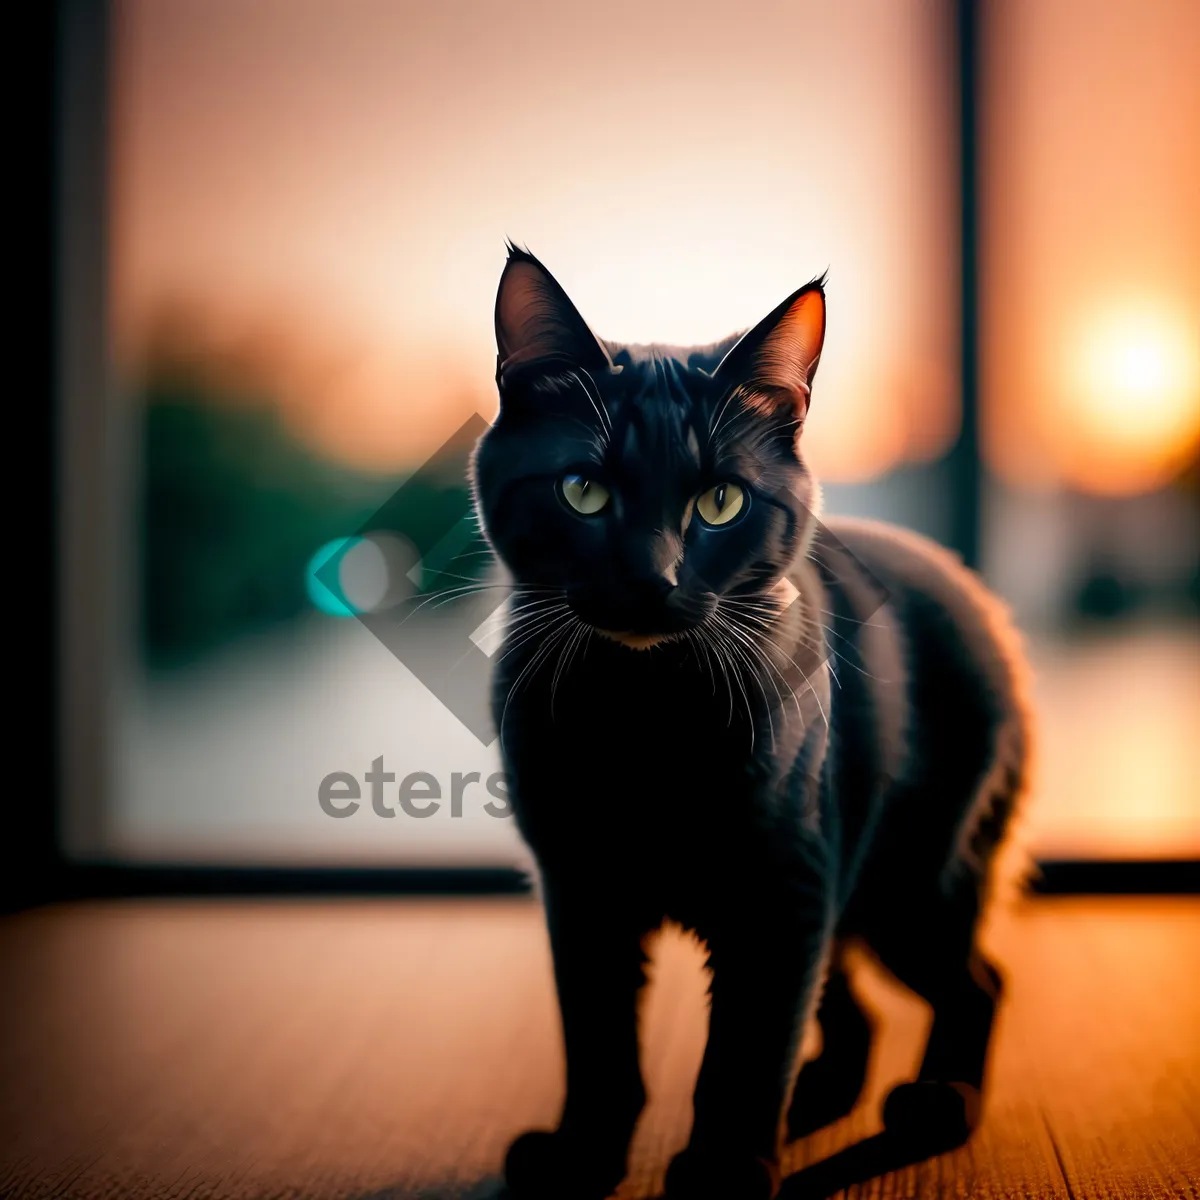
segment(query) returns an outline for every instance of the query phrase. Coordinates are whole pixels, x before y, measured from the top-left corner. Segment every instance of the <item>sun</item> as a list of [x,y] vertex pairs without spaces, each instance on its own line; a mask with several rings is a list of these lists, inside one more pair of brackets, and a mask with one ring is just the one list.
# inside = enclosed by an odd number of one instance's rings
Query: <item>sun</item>
[[1085,319],[1069,351],[1062,407],[1056,440],[1061,464],[1068,479],[1085,490],[1107,494],[1134,494],[1162,487],[1200,450],[1200,321],[1160,303],[1145,301],[1112,306]]

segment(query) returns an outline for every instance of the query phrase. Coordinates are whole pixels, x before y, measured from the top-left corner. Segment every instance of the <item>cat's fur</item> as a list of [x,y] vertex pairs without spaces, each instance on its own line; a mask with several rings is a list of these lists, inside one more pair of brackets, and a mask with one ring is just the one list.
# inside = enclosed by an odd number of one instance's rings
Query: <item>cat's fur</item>
[[[842,974],[842,949],[861,941],[896,977],[931,1003],[936,1014],[918,1081],[894,1092],[884,1112],[889,1126],[945,1139],[964,1138],[976,1122],[999,974],[981,956],[974,938],[994,853],[1025,781],[1028,744],[1020,659],[999,606],[956,558],[924,539],[881,524],[817,520],[819,494],[798,449],[826,324],[823,280],[798,290],[749,333],[703,349],[622,346],[596,338],[552,276],[528,253],[511,246],[496,304],[500,414],[475,451],[473,482],[483,529],[520,590],[494,681],[494,709],[517,822],[539,865],[567,1052],[567,1095],[558,1129],[520,1137],[507,1155],[506,1178],[516,1195],[603,1198],[619,1183],[644,1093],[639,1067],[637,1015],[645,936],[670,917],[706,942],[712,972],[710,1034],[696,1090],[692,1139],[667,1173],[670,1196],[768,1196],[777,1184],[777,1144],[804,1020],[815,1009],[825,1049],[796,1079],[785,1126],[795,1136],[830,1121],[851,1107],[863,1084],[870,1028]],[[737,480],[748,500],[729,526],[711,526],[697,518],[696,497],[722,481]],[[563,500],[565,474],[602,481],[611,497],[602,513],[583,516]]]

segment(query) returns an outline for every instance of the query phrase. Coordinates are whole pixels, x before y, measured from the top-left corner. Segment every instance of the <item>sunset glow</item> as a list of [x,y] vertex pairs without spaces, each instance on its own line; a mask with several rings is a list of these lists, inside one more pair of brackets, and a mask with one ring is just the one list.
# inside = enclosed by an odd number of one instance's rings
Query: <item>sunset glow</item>
[[953,121],[943,19],[934,6],[750,3],[732,23],[723,5],[618,1],[599,23],[578,6],[393,4],[364,0],[124,0],[118,7],[114,174],[114,333],[119,363],[133,373],[145,362],[163,309],[181,303],[195,315],[183,324],[207,360],[234,375],[248,364],[230,349],[259,338],[254,377],[294,430],[328,456],[364,469],[395,473],[425,456],[472,411],[494,414],[492,308],[507,236],[529,246],[559,278],[597,333],[613,340],[705,344],[752,325],[805,281],[829,269],[829,328],[805,444],[815,467],[829,480],[869,478],[902,461],[936,458],[957,429]]
[[1059,445],[1064,473],[1085,490],[1112,493],[1147,491],[1167,483],[1200,446],[1200,331],[1178,315],[1149,304],[1119,307],[1086,323],[1069,360],[1062,415],[1067,427]]
[[[1200,161],[1195,142],[1200,122],[1200,6],[1192,0],[1106,0],[1101,6],[1010,0],[983,8],[990,65],[986,74],[981,353],[985,451],[991,468],[1009,484],[1048,491],[1068,487],[1112,496],[1144,493],[1168,484],[1197,451],[1200,432]],[[1119,87],[1097,82],[1119,76]]]

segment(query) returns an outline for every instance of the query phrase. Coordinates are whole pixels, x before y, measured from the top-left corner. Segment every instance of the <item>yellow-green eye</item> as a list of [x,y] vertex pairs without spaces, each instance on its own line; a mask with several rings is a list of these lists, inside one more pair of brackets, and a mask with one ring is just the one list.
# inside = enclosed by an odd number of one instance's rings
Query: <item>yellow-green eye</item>
[[736,483],[726,482],[713,487],[699,496],[696,501],[696,507],[701,518],[709,525],[718,526],[726,524],[735,518],[744,506],[745,498],[743,490]]
[[562,493],[568,504],[576,511],[584,515],[594,515],[603,510],[609,502],[610,493],[604,486],[594,481],[578,475],[568,475],[563,478],[561,485]]

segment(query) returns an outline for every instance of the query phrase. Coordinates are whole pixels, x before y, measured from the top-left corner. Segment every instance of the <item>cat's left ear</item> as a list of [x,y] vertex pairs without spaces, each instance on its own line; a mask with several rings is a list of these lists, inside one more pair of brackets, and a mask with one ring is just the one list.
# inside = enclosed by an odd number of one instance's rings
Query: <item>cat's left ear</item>
[[612,370],[613,366],[607,350],[590,328],[555,278],[534,256],[510,243],[508,259],[499,284],[495,309],[495,327],[497,346],[497,380],[502,386],[506,375],[531,365],[565,362],[590,370]]
[[749,402],[774,407],[781,403],[790,403],[798,420],[804,421],[810,403],[812,382],[820,359],[826,329],[825,279],[824,275],[797,290],[752,329],[743,335],[726,354],[715,370],[714,377],[740,389]]

